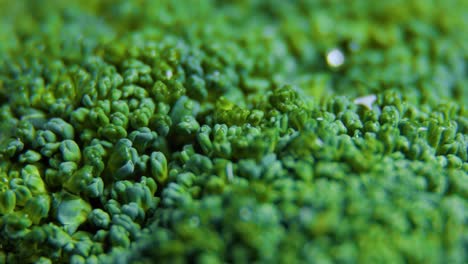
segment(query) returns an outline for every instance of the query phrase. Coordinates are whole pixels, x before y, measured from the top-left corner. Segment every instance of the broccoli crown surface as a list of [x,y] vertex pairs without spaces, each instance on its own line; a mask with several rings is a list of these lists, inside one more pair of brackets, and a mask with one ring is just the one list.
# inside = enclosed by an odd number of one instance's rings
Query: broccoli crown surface
[[412,1],[242,0],[232,1],[212,0],[156,1],[144,0],[0,1],[0,263],[435,263],[468,263],[468,34],[467,1]]

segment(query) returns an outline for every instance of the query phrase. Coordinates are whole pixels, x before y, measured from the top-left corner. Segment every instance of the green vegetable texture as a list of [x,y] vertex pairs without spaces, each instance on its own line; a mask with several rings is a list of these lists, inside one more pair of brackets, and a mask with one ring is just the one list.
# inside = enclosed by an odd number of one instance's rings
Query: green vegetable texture
[[129,0],[14,1],[0,0],[0,263],[138,263],[468,263],[468,1],[459,0],[332,1],[326,0],[195,0],[173,1]]

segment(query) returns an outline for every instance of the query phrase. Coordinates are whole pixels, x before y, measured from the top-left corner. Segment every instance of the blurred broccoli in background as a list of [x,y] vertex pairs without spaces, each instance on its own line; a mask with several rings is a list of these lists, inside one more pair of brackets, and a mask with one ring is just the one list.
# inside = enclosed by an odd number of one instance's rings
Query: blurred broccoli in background
[[405,1],[239,0],[233,1],[211,0],[163,1],[138,0],[0,1],[0,263],[369,263],[468,263],[468,2],[460,0],[439,1],[417,0]]

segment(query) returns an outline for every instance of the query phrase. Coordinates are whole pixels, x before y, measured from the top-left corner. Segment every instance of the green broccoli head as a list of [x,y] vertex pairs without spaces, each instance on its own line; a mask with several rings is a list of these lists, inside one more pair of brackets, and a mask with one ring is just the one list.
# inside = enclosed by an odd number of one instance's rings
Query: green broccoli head
[[466,59],[464,1],[428,3],[416,0],[399,3],[375,3],[363,0],[347,5],[325,1],[184,1],[86,1],[5,3],[0,25],[0,207],[0,263],[186,263],[254,262],[283,263],[321,262],[366,263],[467,263],[468,223],[468,132]]

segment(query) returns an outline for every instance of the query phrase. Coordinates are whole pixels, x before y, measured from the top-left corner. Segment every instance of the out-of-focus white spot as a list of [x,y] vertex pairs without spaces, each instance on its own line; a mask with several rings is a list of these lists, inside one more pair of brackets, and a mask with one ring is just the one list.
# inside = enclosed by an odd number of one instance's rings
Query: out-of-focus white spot
[[319,121],[323,121],[324,120],[323,117],[318,117],[317,120]]
[[171,79],[173,75],[173,74],[171,70],[167,70],[165,74],[166,74],[166,78],[169,79]]
[[233,171],[233,167],[231,162],[229,162],[226,167],[226,173],[228,181],[232,182],[234,179]]
[[368,108],[368,109],[372,109],[372,107],[373,103],[377,100],[377,96],[373,94],[367,96],[356,98],[354,101],[355,104],[362,105]]
[[421,127],[417,130],[422,131],[426,131],[429,129],[426,127]]
[[321,146],[319,147],[323,146],[323,141],[319,138],[317,138],[315,143],[319,146]]
[[337,67],[341,66],[344,62],[345,61],[345,57],[341,50],[337,49],[334,49],[327,53],[326,59],[329,66],[333,67]]

